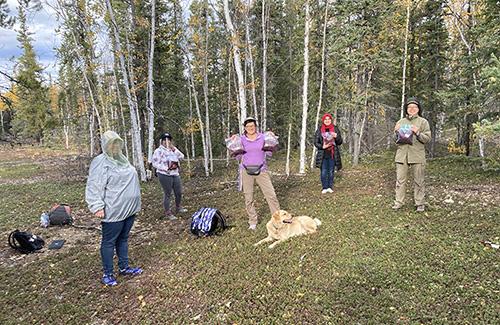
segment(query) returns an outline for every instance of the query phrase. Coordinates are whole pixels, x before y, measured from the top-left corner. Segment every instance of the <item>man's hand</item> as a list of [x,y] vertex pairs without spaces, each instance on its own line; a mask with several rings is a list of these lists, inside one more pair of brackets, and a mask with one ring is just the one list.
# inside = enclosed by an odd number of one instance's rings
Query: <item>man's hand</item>
[[413,125],[411,127],[412,132],[418,135],[419,131],[419,128],[417,126]]
[[104,218],[105,215],[104,210],[105,209],[102,209],[98,211],[95,213],[95,216],[100,218]]
[[395,132],[399,131],[400,127],[400,125],[401,124],[397,123],[394,129],[394,131],[397,131]]

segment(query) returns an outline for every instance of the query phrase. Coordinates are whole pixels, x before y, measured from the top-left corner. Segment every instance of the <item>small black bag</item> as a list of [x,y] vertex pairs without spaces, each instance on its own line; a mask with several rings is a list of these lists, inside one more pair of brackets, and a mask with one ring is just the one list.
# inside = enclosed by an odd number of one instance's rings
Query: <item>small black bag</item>
[[68,205],[64,204],[58,204],[53,207],[49,213],[49,219],[50,225],[70,225],[74,222],[71,216],[71,209]]
[[22,253],[27,254],[32,253],[38,250],[42,249],[45,243],[43,239],[40,237],[27,232],[23,232],[16,230],[9,234],[8,240],[10,247]]
[[248,165],[250,166],[243,165],[248,175],[255,176],[259,175],[263,166],[263,164],[259,165]]

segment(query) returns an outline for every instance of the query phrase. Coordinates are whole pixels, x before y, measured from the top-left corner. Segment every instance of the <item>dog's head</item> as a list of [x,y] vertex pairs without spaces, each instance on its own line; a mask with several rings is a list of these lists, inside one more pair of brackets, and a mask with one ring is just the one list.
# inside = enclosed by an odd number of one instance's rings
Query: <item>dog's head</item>
[[278,227],[283,226],[283,223],[292,223],[292,215],[287,212],[288,211],[283,210],[279,210],[274,213],[273,212],[272,219],[273,223]]

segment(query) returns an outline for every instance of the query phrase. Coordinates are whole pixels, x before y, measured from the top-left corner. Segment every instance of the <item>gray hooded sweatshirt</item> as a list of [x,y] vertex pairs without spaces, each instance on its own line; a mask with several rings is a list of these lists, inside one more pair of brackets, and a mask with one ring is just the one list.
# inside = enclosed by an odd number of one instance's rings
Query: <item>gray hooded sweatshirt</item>
[[108,131],[103,134],[101,141],[103,153],[94,158],[90,166],[86,189],[86,201],[91,212],[95,213],[103,208],[105,215],[102,222],[116,222],[124,220],[130,216],[138,213],[141,209],[140,186],[137,172],[133,166],[131,166],[126,157],[122,153],[123,141],[114,131]]

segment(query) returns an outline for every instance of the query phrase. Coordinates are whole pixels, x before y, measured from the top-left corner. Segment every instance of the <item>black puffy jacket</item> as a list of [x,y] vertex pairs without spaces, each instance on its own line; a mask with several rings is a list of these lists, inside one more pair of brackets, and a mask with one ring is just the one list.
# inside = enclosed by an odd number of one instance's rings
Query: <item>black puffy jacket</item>
[[[315,165],[317,168],[321,168],[322,163],[325,152],[323,148],[323,138],[321,135],[321,131],[319,127],[316,131],[315,136],[314,144],[317,149],[317,152],[315,161]],[[337,126],[334,126],[334,129],[337,134],[335,141],[334,156],[336,169],[338,170],[342,169],[340,146],[343,142],[342,136],[340,130]]]

